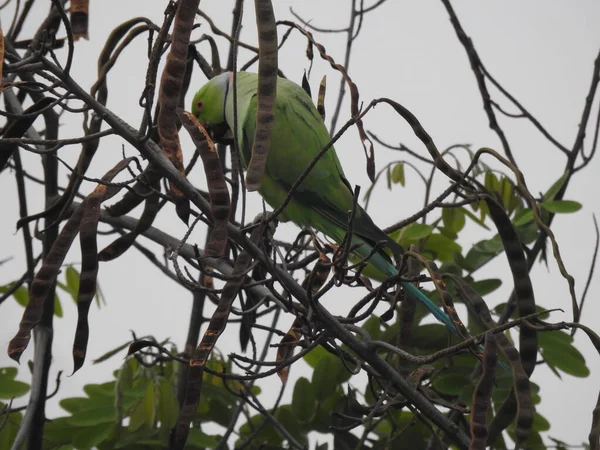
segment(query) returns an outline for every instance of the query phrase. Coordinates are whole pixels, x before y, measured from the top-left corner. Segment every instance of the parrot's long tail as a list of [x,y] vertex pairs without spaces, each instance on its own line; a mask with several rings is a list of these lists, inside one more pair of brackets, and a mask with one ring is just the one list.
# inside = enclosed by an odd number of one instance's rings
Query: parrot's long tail
[[[430,313],[441,323],[445,325],[451,332],[458,335],[458,331],[455,325],[449,316],[419,289],[411,283],[407,282],[402,282],[401,284],[406,293],[412,298],[425,306]],[[397,270],[389,258],[383,251],[373,254],[369,259],[369,263],[382,275],[378,278],[384,279],[397,274]],[[353,244],[363,244],[355,249],[355,254],[361,258],[368,257],[373,247],[363,239],[355,235],[353,238]],[[397,245],[399,250],[404,251],[397,243],[391,241],[392,250],[396,250]]]
[[420,302],[426,307],[428,311],[432,313],[436,319],[447,327],[453,334],[458,334],[456,327],[448,315],[443,311],[430,299],[421,291],[417,287],[412,284],[407,282],[402,282],[402,286],[406,293],[415,300]]

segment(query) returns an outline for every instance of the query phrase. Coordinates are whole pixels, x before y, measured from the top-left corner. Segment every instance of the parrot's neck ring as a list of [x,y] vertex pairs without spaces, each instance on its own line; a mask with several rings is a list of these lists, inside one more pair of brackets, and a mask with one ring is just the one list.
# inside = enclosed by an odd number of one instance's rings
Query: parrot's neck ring
[[223,100],[223,109],[222,107],[223,115],[223,119],[222,123],[226,123],[226,108],[229,91],[231,84],[232,86],[234,76],[231,72],[228,80],[225,84],[225,94]]

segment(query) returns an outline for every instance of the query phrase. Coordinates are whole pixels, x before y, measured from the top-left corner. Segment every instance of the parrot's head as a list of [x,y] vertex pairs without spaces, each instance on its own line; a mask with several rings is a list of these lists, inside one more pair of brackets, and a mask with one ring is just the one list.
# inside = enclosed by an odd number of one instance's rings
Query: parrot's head
[[192,104],[192,112],[201,122],[205,122],[209,125],[218,125],[226,122],[225,113],[225,104],[230,84],[230,80],[232,76],[231,72],[226,72],[214,77],[199,90],[194,96]]
[[226,72],[214,77],[199,90],[195,95],[192,102],[192,113],[209,131],[214,141],[226,144],[230,144],[233,138],[226,120],[225,112],[227,96],[231,82],[232,76],[232,72]]

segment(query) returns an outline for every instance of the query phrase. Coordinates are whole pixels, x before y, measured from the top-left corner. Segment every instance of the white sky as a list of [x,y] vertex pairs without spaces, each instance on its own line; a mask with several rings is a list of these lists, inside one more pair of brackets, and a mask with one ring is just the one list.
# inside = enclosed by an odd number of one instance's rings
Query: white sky
[[[472,71],[440,0],[391,0],[365,18],[360,38],[355,42],[349,71],[365,103],[384,95],[402,103],[417,116],[441,150],[458,142],[501,149],[496,135],[489,129]],[[453,3],[464,28],[473,41],[486,68],[568,148],[574,142],[596,55],[600,47],[600,3],[589,0],[573,2],[543,0],[490,2],[465,0]],[[163,277],[133,249],[118,260],[101,265],[99,279],[109,307],[91,309],[88,362],[75,376],[63,379],[59,398],[80,395],[83,384],[108,381],[120,358],[94,367],[89,361],[130,338],[130,329],[140,335],[151,334],[160,339],[170,336],[181,348],[185,340],[191,295]],[[564,375],[561,381],[541,366],[534,372],[534,381],[542,387],[540,412],[553,424],[551,435],[574,445],[586,441],[598,392],[599,357],[583,333],[577,333],[576,343],[593,373],[585,380]],[[576,279],[577,294],[581,295],[591,262],[594,234],[592,214],[600,214],[597,198],[599,162],[598,158],[572,180],[565,198],[581,201],[583,209],[575,215],[557,217],[553,225],[567,268]],[[72,76],[88,89],[95,80],[96,59],[109,33],[119,23],[142,14],[160,25],[166,1],[131,0],[91,2],[90,41],[77,42]],[[562,174],[565,158],[526,122],[500,119],[533,195],[543,192]],[[147,42],[144,36],[131,45],[109,76],[109,108],[137,128],[142,112],[138,105],[145,75]],[[21,234],[13,231],[18,212],[14,178],[7,171],[0,176],[0,190],[6,193],[3,205],[5,217],[0,224],[3,241],[2,257],[15,256],[11,263],[2,265],[0,285],[19,278],[25,269]],[[390,194],[382,183],[369,210],[375,221],[383,227],[415,213],[421,206],[424,191],[417,176],[407,169],[407,188],[396,187]],[[345,28],[349,17],[347,0],[275,1],[277,19],[290,19],[289,6],[317,27]],[[563,308],[566,314],[553,314],[555,322],[572,318],[568,288],[552,260],[549,270],[538,266],[532,273],[537,302],[547,308]],[[365,126],[390,143],[402,142],[426,157],[426,152],[404,122],[384,104],[366,117]],[[71,348],[77,310],[65,294],[61,295],[65,318],[57,319],[51,380],[58,370],[72,372]],[[356,131],[350,130],[335,147],[350,181],[368,188],[363,152]],[[290,79],[299,82],[308,64],[304,55],[306,41],[294,32],[280,55],[280,67]],[[130,156],[135,152],[121,139],[110,137],[103,142],[88,175],[99,177],[120,158],[122,144]],[[0,342],[7,343],[16,331],[23,309],[10,299],[2,305]],[[490,305],[505,301],[510,291],[507,265],[503,257],[480,272],[480,278],[501,277],[507,280],[503,288],[486,298]],[[339,82],[339,76],[316,56],[311,79],[314,93],[323,74],[328,74],[328,114],[333,114],[333,97]],[[200,5],[224,31],[230,29],[232,1],[204,0]],[[589,291],[581,322],[595,329],[599,308],[600,278],[596,277]],[[337,62],[342,62],[346,35],[314,34]],[[166,208],[154,224],[175,236],[183,236],[185,229],[170,206]],[[63,137],[81,135],[81,119],[66,115],[61,119]],[[253,2],[247,2],[242,39],[254,44]],[[218,342],[223,353],[237,350],[237,329],[230,328]],[[31,214],[42,209],[42,190],[36,187],[28,187]],[[324,299],[328,307],[341,314],[350,305],[333,292]],[[377,145],[376,158],[378,168],[400,156]],[[473,226],[461,242],[465,247],[488,236]],[[80,148],[74,146],[62,150],[60,155],[74,162]],[[280,237],[292,237],[298,230],[290,224],[280,228]],[[189,96],[206,80],[196,70]],[[57,398],[50,401],[49,416],[62,414]],[[48,2],[36,2],[35,18],[45,15]],[[31,18],[22,36],[29,36],[40,21]],[[204,243],[204,234],[199,229],[192,234],[190,242]],[[26,156],[25,162],[40,171],[39,158]],[[0,366],[15,365],[4,352],[0,352]],[[77,250],[68,255],[67,262],[77,263],[81,260]],[[1,20],[6,28],[13,13],[3,10]],[[349,106],[346,102],[339,122],[349,119]],[[190,181],[203,186],[201,170]],[[193,151],[189,144],[183,150],[187,161]],[[32,345],[21,360],[32,358]],[[206,24],[194,36],[210,30]],[[228,46],[221,46],[224,61]],[[260,204],[254,196],[255,213]],[[446,183],[437,183],[438,193]],[[104,237],[98,245],[109,243]],[[294,368],[292,376],[302,371]],[[66,171],[61,180],[66,184]]]

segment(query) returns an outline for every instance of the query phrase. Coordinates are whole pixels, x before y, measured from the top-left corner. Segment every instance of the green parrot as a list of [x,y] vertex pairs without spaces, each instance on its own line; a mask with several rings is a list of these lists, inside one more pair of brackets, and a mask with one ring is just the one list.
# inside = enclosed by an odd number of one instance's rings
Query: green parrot
[[[277,79],[276,109],[271,144],[259,192],[271,207],[278,208],[283,202],[292,186],[319,152],[328,144],[331,139],[322,119],[308,94],[298,85],[284,78]],[[296,190],[280,217],[281,221],[291,221],[300,226],[318,230],[336,242],[341,243],[347,231],[348,213],[353,207],[353,189],[345,176],[333,145],[320,159]],[[233,88],[233,73],[227,72],[213,78],[194,95],[191,112],[201,121],[215,128],[225,125],[233,132],[234,125]],[[243,164],[247,167],[250,160],[256,124],[258,74],[241,72],[236,75],[237,93],[237,138]],[[355,256],[361,259],[368,257],[376,243],[384,241],[389,250],[397,254],[404,254],[404,249],[376,226],[365,210],[357,204],[353,225],[352,245],[360,244],[353,252]],[[383,248],[369,257],[370,267],[364,271],[370,277],[381,280],[397,274],[397,270],[387,252]],[[403,282],[402,286],[406,293],[421,303],[442,323],[453,333],[457,333],[457,328],[448,315],[411,283]]]

